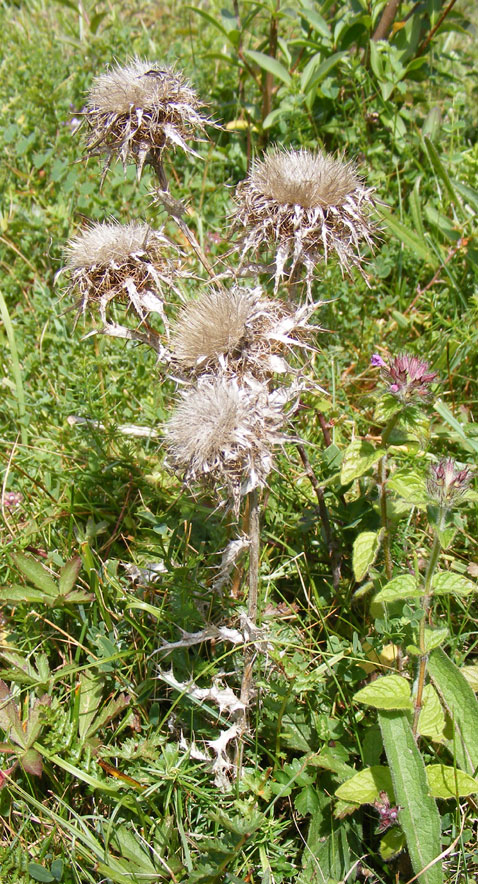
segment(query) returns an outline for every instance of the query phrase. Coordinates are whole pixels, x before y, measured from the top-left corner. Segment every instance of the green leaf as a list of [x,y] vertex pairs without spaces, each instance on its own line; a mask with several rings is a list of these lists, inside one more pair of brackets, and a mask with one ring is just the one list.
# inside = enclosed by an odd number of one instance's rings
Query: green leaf
[[40,777],[43,771],[42,756],[34,749],[28,749],[26,752],[19,756],[19,760],[21,765],[26,772],[32,775]]
[[282,64],[276,59],[261,52],[253,50],[244,50],[244,55],[255,63],[261,68],[272,74],[290,87],[292,80],[290,74]]
[[214,28],[220,31],[223,36],[229,39],[228,32],[224,26],[220,22],[218,18],[208,13],[204,10],[195,6],[188,5],[183,7],[199,15],[207,21]]
[[50,870],[52,874],[57,881],[60,881],[63,875],[64,864],[62,859],[54,859],[51,864]]
[[0,588],[0,598],[3,602],[16,604],[29,602],[45,604],[52,606],[54,601],[54,597],[42,591],[18,585],[11,585]]
[[449,631],[447,627],[425,627],[424,644],[426,653],[428,653],[435,648],[440,646],[447,638],[449,634]]
[[465,449],[478,453],[478,441],[468,437],[463,427],[454,416],[446,404],[442,400],[437,400],[434,404],[434,408],[447,425],[451,427],[462,441]]
[[436,798],[454,798],[465,797],[478,792],[478,780],[466,773],[452,766],[446,766],[442,764],[434,764],[426,766],[426,772],[428,781],[432,795]]
[[385,791],[393,802],[394,796],[391,774],[388,767],[380,765],[376,765],[360,771],[339,786],[335,792],[335,796],[341,800],[358,805],[365,804],[373,804],[375,800],[379,797],[381,791]]
[[471,687],[474,692],[478,692],[478,665],[469,665],[461,667],[460,671],[467,681]]
[[80,692],[79,707],[78,730],[80,739],[84,739],[94,719],[101,702],[103,687],[102,682],[96,677],[89,675],[86,671],[80,674]]
[[457,207],[461,207],[461,202],[460,198],[456,192],[432,141],[426,135],[423,140],[429,158],[432,166],[438,178],[440,178],[449,194],[451,200]]
[[81,557],[77,556],[67,562],[60,571],[59,582],[59,595],[65,595],[72,590],[76,582],[82,566],[82,562]]
[[461,596],[464,596],[476,591],[476,584],[464,576],[455,572],[447,571],[449,572],[440,572],[433,577],[432,584],[433,590],[435,595],[453,594]]
[[361,582],[366,575],[373,564],[378,554],[383,536],[383,528],[375,532],[368,531],[360,533],[356,538],[353,545],[353,560],[352,560],[354,576],[357,582]]
[[295,807],[298,813],[304,816],[315,813],[319,806],[319,801],[316,789],[313,785],[307,785],[299,792],[294,801]]
[[380,841],[379,851],[382,859],[388,862],[401,852],[406,846],[406,839],[405,834],[402,829],[396,826],[392,826],[383,836]]
[[380,206],[377,211],[392,234],[394,234],[411,252],[434,268],[438,268],[439,262],[437,256],[429,249],[425,240],[400,222],[389,212]]
[[420,589],[416,578],[408,573],[394,578],[385,585],[374,597],[374,602],[393,602],[401,599],[405,599],[415,597],[419,597],[424,594]]
[[452,748],[456,762],[461,768],[472,776],[478,768],[478,703],[472,689],[458,668],[440,647],[430,653],[428,664],[428,669],[433,682],[452,720],[454,728],[454,738]]
[[362,476],[383,456],[384,452],[375,448],[372,444],[364,440],[356,439],[350,443],[345,451],[341,469],[341,484],[345,485]]
[[355,702],[362,703],[378,709],[390,710],[405,709],[412,709],[412,704],[410,694],[410,683],[404,678],[396,674],[380,677],[355,693],[353,698]]
[[51,873],[51,872],[39,864],[34,862],[30,862],[27,867],[28,873],[35,881],[48,883],[55,881],[55,877]]
[[60,604],[81,603],[79,604],[87,603],[91,601],[95,598],[94,594],[87,592],[83,590],[73,590],[64,596],[60,596],[57,600],[55,604]]
[[317,55],[312,58],[304,69],[301,79],[301,91],[306,92],[310,90],[314,90],[319,84],[347,53],[344,50],[331,55],[319,64],[321,56]]
[[24,732],[16,703],[14,702],[6,684],[0,679],[0,727],[5,731],[7,738],[11,740],[23,748],[27,748],[26,736]]
[[418,734],[427,737],[436,742],[443,742],[444,738],[443,734],[445,727],[445,717],[442,705],[435,689],[432,684],[427,684],[424,689],[423,695],[422,708],[420,712],[418,723]]
[[32,558],[21,554],[17,554],[12,557],[15,564],[21,572],[35,587],[48,595],[57,597],[58,593],[58,588],[56,583],[51,577],[43,565]]
[[440,837],[441,833],[440,818],[436,804],[430,793],[424,763],[415,741],[407,714],[403,712],[381,711],[378,715],[385,750],[391,773],[396,802],[400,806],[399,821],[405,835],[412,866],[419,884],[443,884],[443,870],[441,861],[429,866],[440,855],[441,849]]
[[329,41],[331,40],[331,31],[325,19],[315,10],[304,5],[300,10],[300,16],[306,19],[315,31]]
[[397,470],[387,481],[387,489],[394,491],[400,497],[414,505],[419,506],[426,506],[429,501],[429,497],[426,487],[426,483],[424,477],[415,471],[405,470]]

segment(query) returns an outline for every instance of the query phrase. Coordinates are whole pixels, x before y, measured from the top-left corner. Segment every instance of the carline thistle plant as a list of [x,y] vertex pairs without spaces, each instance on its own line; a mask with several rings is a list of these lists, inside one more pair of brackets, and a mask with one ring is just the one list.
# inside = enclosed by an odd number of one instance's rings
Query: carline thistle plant
[[342,271],[349,271],[353,265],[363,272],[360,249],[364,243],[373,249],[373,228],[369,215],[374,205],[372,188],[365,187],[352,163],[346,163],[320,152],[275,148],[255,163],[247,179],[238,186],[236,193],[236,209],[233,217],[234,225],[240,232],[237,248],[243,263],[247,254],[274,257],[275,292],[282,280],[292,280],[299,268],[304,267],[308,294],[310,298],[314,268],[322,262],[326,264],[331,253],[338,257]]

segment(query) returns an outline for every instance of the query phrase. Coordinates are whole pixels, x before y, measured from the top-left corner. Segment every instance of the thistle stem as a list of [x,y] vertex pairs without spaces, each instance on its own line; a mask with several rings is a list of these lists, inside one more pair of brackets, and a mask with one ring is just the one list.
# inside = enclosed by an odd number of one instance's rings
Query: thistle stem
[[[387,455],[385,454],[381,459],[379,463],[380,510],[381,516],[381,523],[384,530],[383,546],[385,563],[385,571],[387,580],[391,580],[393,575],[393,563],[391,555],[390,540],[390,534],[387,510],[387,492],[386,488],[387,474]],[[388,422],[382,434],[382,446],[386,447],[390,436],[400,417],[400,412],[397,412]]]
[[432,582],[438,561],[442,546],[440,538],[440,530],[442,530],[446,513],[446,508],[442,507],[440,511],[425,578],[424,592],[421,598],[421,604],[423,616],[420,622],[419,633],[419,648],[420,652],[418,676],[417,689],[414,705],[414,715],[412,728],[414,736],[417,736],[418,723],[422,705],[428,658],[425,641],[426,635],[425,631],[427,616],[430,607],[432,594]]
[[[259,575],[260,536],[259,513],[259,493],[257,488],[248,493],[248,522],[249,544],[249,570],[248,617],[248,630],[252,631],[257,623]],[[253,666],[255,655],[255,649],[253,644],[250,640],[246,645],[244,655],[244,666],[240,698],[245,707],[243,718],[243,732],[248,728],[248,711],[252,682]]]

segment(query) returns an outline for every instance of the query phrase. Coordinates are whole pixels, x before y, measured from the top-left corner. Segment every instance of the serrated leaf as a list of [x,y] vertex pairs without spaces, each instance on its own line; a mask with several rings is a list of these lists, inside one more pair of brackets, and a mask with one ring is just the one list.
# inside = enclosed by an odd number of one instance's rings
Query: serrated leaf
[[426,766],[426,772],[428,781],[432,795],[436,798],[454,798],[465,797],[478,792],[478,780],[466,773],[452,766],[446,766],[442,764],[434,764]]
[[388,862],[400,853],[406,846],[406,838],[402,829],[397,826],[393,826],[383,835],[380,841],[379,849],[382,859]]
[[429,500],[429,496],[427,492],[425,480],[421,475],[411,470],[397,470],[387,481],[387,488],[414,505],[419,506],[425,506]]
[[56,583],[49,574],[45,567],[31,557],[21,554],[17,554],[12,557],[16,566],[21,572],[36,588],[49,595],[54,597],[58,595],[58,588]]
[[18,710],[16,703],[14,702],[6,684],[0,679],[0,727],[4,730],[7,737],[21,747],[26,748],[26,740]]
[[410,683],[404,678],[396,674],[387,675],[378,678],[354,694],[353,698],[355,702],[362,703],[378,709],[391,710],[397,710],[412,709],[412,704],[410,694]]
[[443,884],[443,868],[440,862],[433,863],[441,853],[441,833],[440,818],[436,804],[430,793],[423,759],[417,747],[407,713],[394,711],[379,711],[378,716],[385,750],[391,773],[396,802],[400,806],[399,822],[404,832],[413,869],[417,876],[418,884]]
[[41,755],[34,749],[29,748],[26,752],[19,756],[19,760],[21,765],[26,772],[32,775],[40,777],[43,771],[43,767]]
[[19,604],[28,602],[46,604],[51,607],[55,597],[40,590],[33,589],[27,586],[23,587],[19,585],[11,585],[0,588],[0,600],[7,603]]
[[416,597],[420,597],[423,593],[419,587],[418,582],[414,576],[409,574],[404,574],[394,578],[385,585],[374,597],[374,601],[379,602],[386,602],[391,603],[398,600]]
[[452,720],[454,728],[454,739],[451,747],[458,765],[472,776],[478,768],[478,703],[472,689],[458,668],[440,647],[431,652],[428,662],[428,669],[433,682]]
[[357,439],[348,445],[345,451],[341,469],[341,484],[345,485],[365,474],[383,455],[384,452],[376,449],[373,445],[365,440]]
[[294,800],[294,804],[297,812],[303,816],[314,813],[318,809],[320,804],[316,789],[313,785],[308,785],[303,787]]
[[80,674],[80,689],[79,708],[78,729],[79,735],[82,740],[85,738],[100,705],[103,691],[103,685],[101,681],[85,672]]
[[449,631],[447,627],[425,627],[424,642],[425,651],[428,653],[442,644],[447,638],[449,634]]
[[388,767],[380,765],[376,765],[360,771],[338,787],[335,792],[335,796],[343,801],[357,805],[366,804],[373,804],[375,800],[379,797],[381,791],[385,791],[392,801],[394,796],[392,781]]
[[286,68],[276,59],[262,52],[253,50],[244,50],[244,55],[258,65],[262,69],[272,74],[283,82],[288,86],[291,84],[292,80],[290,75]]
[[356,538],[353,545],[353,555],[352,562],[354,575],[356,582],[361,582],[368,572],[375,561],[379,551],[384,532],[382,528],[378,531],[374,532],[368,531],[360,533]]
[[418,734],[427,737],[436,742],[443,742],[444,739],[443,734],[445,726],[445,717],[443,708],[437,693],[432,684],[427,684],[424,689],[422,704],[418,722]]
[[89,738],[97,731],[108,723],[129,705],[130,697],[126,694],[122,693],[117,697],[110,700],[106,705],[97,715],[88,729],[85,737]]
[[60,595],[65,595],[70,592],[75,584],[82,566],[82,562],[81,557],[77,556],[67,562],[60,571],[59,580],[59,585],[58,587]]
[[472,592],[476,592],[477,587],[475,583],[463,575],[451,571],[436,573],[432,581],[432,587],[435,595],[453,594],[461,596],[467,595]]

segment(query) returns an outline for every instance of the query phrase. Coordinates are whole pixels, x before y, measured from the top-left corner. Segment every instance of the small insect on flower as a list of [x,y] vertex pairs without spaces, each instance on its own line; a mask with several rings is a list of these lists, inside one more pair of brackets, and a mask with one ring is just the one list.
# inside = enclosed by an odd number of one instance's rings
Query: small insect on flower
[[184,391],[181,402],[165,426],[165,441],[171,465],[183,474],[187,483],[202,480],[224,494],[237,516],[241,497],[256,487],[265,485],[266,478],[272,467],[272,447],[285,441],[285,436],[281,431],[287,419],[283,397],[269,392],[265,385],[257,383],[252,387],[241,386],[236,379],[202,377],[196,386]]
[[167,253],[173,246],[161,232],[153,230],[146,224],[135,224],[121,225],[117,222],[93,224],[71,239],[67,246],[67,262],[65,267],[70,279],[69,290],[80,295],[76,308],[84,312],[90,302],[98,304],[101,319],[106,327],[108,323],[106,312],[108,304],[113,300],[126,306],[131,306],[143,323],[149,313],[157,313],[164,319],[164,301],[166,292],[174,288],[178,272],[175,263]]
[[431,385],[436,380],[438,373],[430,370],[429,363],[414,356],[402,354],[386,362],[379,355],[374,354],[371,359],[372,366],[381,368],[381,375],[388,384],[388,392],[404,404],[427,399],[431,394]]
[[248,252],[255,255],[260,251],[274,254],[276,291],[282,278],[290,278],[297,266],[304,265],[309,296],[314,268],[320,261],[326,262],[334,251],[343,270],[349,271],[352,265],[362,270],[361,243],[373,248],[373,229],[369,215],[374,204],[372,188],[364,187],[352,163],[346,163],[320,152],[315,153],[305,150],[284,150],[276,148],[267,153],[262,160],[256,163],[247,179],[238,186],[236,194],[237,207],[234,217],[234,227],[243,230],[238,246],[242,262]]
[[452,458],[446,458],[441,460],[438,464],[432,464],[429,471],[429,475],[427,481],[427,490],[435,502],[444,507],[450,507],[457,503],[462,496],[466,493],[470,484],[472,474],[469,468],[460,468]]
[[228,290],[207,289],[199,298],[186,304],[172,333],[171,348],[173,365],[186,377],[198,376],[205,373],[221,371],[230,375],[243,376],[248,373],[257,378],[265,379],[275,372],[284,372],[290,369],[282,354],[291,350],[293,346],[307,347],[306,337],[319,329],[307,323],[317,304],[295,309],[283,303],[262,297],[260,288],[248,289],[235,286]]
[[208,119],[199,112],[202,103],[187,80],[173,68],[160,66],[137,58],[124,66],[117,66],[95,78],[89,93],[85,114],[89,130],[86,140],[87,155],[107,154],[101,184],[114,156],[120,158],[125,168],[128,159],[136,163],[138,180],[141,176],[145,162],[150,162],[161,171],[161,159],[164,148],[169,145],[178,146],[187,152],[195,153],[187,143],[204,132]]

